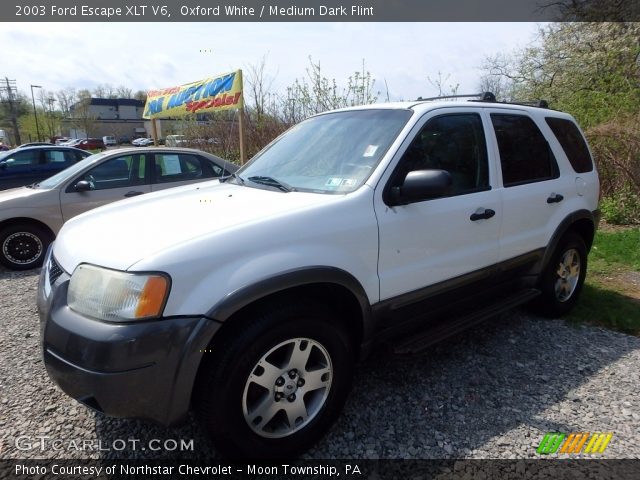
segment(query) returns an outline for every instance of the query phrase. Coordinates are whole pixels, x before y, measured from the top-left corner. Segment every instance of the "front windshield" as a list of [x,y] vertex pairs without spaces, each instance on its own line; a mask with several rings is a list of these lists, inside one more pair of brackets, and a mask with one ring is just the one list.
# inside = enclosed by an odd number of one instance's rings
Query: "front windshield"
[[36,184],[38,188],[47,189],[55,188],[80,171],[92,163],[97,159],[103,157],[106,153],[96,153],[78,162],[54,175]]
[[245,180],[256,180],[260,183],[276,181],[295,190],[322,193],[347,193],[353,191],[364,183],[407,122],[412,112],[408,110],[390,109],[366,109],[339,112],[321,115],[311,118],[293,127],[282,136],[255,157],[237,173]]

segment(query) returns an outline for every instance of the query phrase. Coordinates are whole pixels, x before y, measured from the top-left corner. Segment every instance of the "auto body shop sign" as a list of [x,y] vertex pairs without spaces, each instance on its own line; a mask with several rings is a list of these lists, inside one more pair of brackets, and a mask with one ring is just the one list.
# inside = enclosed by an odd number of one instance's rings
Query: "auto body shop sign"
[[233,72],[179,86],[148,91],[144,114],[145,119],[188,116],[194,114],[212,112],[230,109],[243,108],[243,92],[242,71]]

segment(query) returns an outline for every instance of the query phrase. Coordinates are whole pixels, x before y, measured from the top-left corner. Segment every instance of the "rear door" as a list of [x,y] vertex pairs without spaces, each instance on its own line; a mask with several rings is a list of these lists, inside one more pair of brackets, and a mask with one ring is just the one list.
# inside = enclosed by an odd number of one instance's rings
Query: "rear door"
[[219,166],[209,161],[200,155],[188,153],[164,152],[158,152],[153,155],[152,183],[151,190],[156,191],[220,177],[224,174],[224,170]]
[[524,111],[505,110],[496,109],[489,111],[495,145],[498,152],[504,210],[500,240],[500,261],[508,260],[516,257],[533,255],[546,245],[551,234],[558,224],[568,197],[575,189],[571,184],[573,180],[561,175],[556,156],[540,128],[548,128],[538,124],[533,116]]
[[[60,198],[62,214],[65,221],[81,213],[112,202],[140,195],[151,191],[149,180],[149,155],[144,153],[132,153],[110,158],[73,179],[65,188],[60,190]],[[76,191],[75,185],[81,180],[88,181],[91,190],[85,191]]]

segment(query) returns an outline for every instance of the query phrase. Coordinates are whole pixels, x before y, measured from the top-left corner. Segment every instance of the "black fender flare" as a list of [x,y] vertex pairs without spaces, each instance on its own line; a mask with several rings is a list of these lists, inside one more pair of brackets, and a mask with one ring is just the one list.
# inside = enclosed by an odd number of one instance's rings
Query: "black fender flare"
[[[599,222],[600,213],[599,210],[591,211],[585,209],[581,209],[570,214],[562,220],[551,237],[544,254],[540,261],[534,266],[531,273],[538,275],[545,269],[554,253],[561,239],[567,232],[575,222],[585,219],[589,220],[593,225],[595,231]],[[588,244],[588,250],[590,247]]]
[[238,311],[256,301],[268,296],[291,288],[314,284],[335,284],[343,287],[352,293],[357,300],[362,314],[362,339],[364,344],[372,338],[373,330],[373,323],[370,303],[367,294],[358,280],[351,274],[339,268],[326,266],[309,266],[285,271],[262,279],[231,292],[218,302],[206,313],[207,317],[223,323]]

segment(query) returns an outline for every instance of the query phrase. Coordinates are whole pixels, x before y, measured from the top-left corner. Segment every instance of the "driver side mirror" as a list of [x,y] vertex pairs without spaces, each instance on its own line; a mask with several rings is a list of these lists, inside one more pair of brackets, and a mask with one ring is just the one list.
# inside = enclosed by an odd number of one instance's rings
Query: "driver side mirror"
[[412,171],[407,174],[401,186],[393,187],[390,192],[391,206],[402,205],[448,195],[450,193],[452,182],[452,178],[447,170],[422,170]]
[[89,191],[91,190],[91,186],[89,182],[85,180],[80,180],[75,184],[74,189],[77,192],[82,192]]
[[2,160],[0,163],[0,169],[6,169],[9,165],[15,161],[13,158],[7,158],[9,159]]

